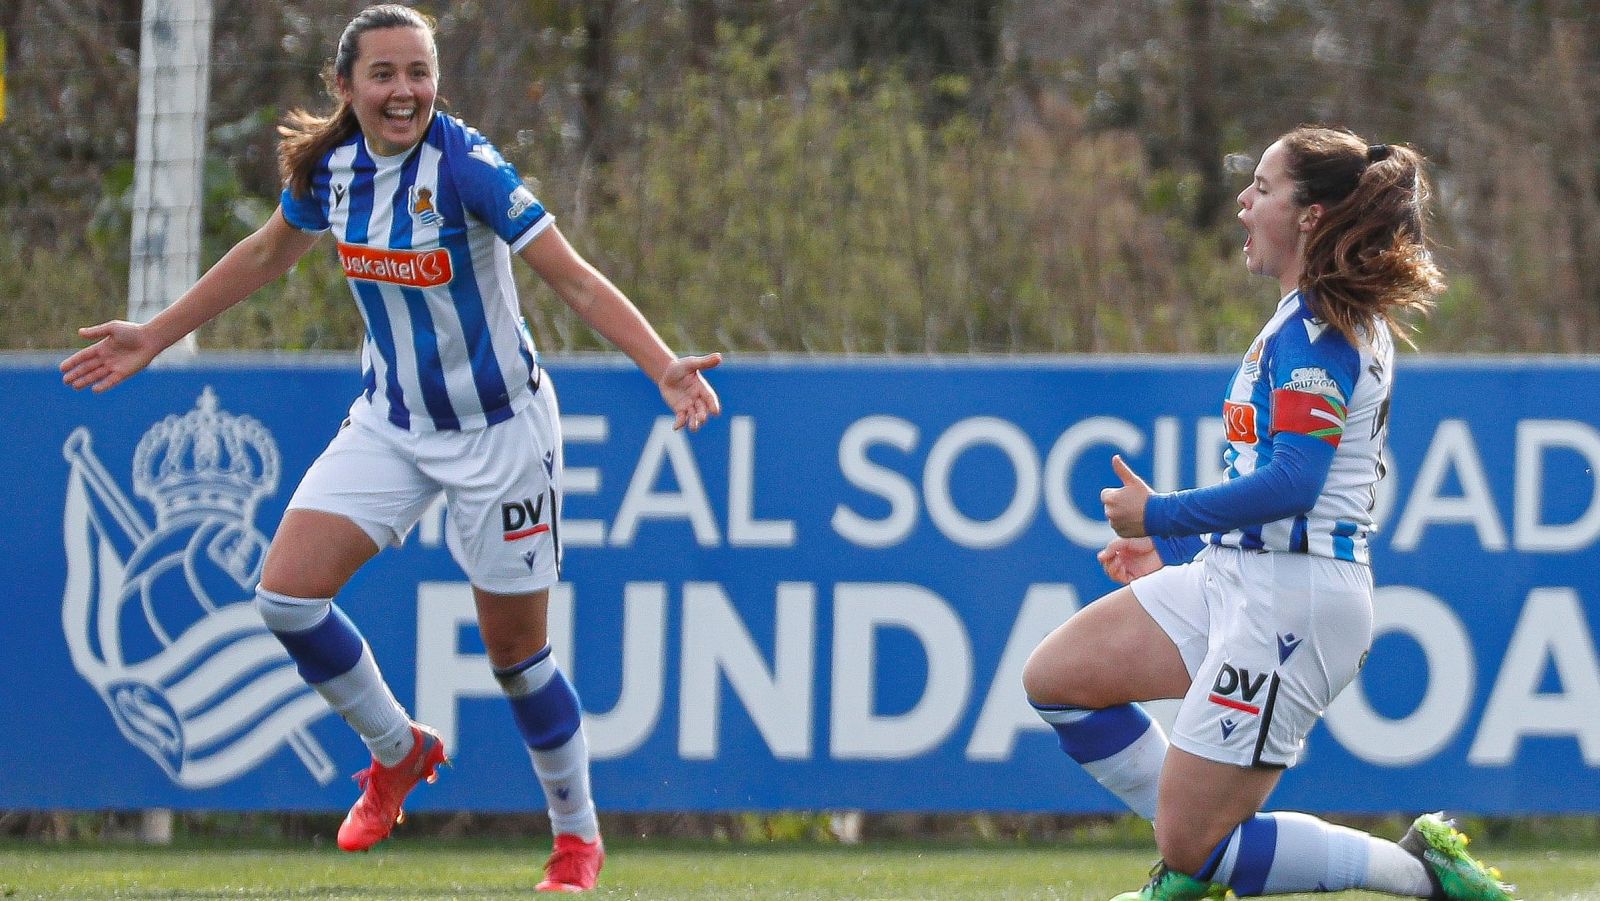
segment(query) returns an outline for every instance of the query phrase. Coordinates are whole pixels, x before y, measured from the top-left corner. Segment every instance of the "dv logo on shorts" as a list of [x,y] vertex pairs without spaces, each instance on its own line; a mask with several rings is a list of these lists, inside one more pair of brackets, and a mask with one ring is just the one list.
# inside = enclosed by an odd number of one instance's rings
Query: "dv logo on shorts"
[[1266,683],[1269,674],[1263,673],[1252,676],[1248,669],[1237,669],[1224,662],[1216,678],[1209,699],[1212,703],[1253,715],[1259,715],[1261,711],[1255,700]]
[[321,785],[335,776],[334,764],[306,727],[332,711],[299,676],[295,665],[261,621],[251,602],[268,541],[252,524],[257,503],[277,489],[280,469],[276,443],[257,419],[221,412],[215,393],[206,386],[193,411],[157,422],[139,441],[132,460],[133,492],[154,507],[155,523],[152,527],[91,450],[91,432],[80,426],[69,436],[62,450],[70,465],[63,512],[67,570],[61,618],[74,669],[99,693],[121,733],[185,789],[209,788],[243,775],[287,743]]
[[504,541],[511,542],[550,530],[550,524],[540,522],[545,497],[541,495],[537,500],[524,499],[516,502],[506,502],[501,504]]

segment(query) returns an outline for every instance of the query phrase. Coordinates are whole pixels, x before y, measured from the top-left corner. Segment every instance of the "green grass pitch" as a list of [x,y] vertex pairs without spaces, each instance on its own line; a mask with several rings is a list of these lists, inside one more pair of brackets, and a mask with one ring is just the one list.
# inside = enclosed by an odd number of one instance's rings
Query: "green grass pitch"
[[[1029,846],[964,846],[898,843],[884,846],[694,844],[651,840],[614,843],[596,898],[659,899],[1086,899],[1100,901],[1141,884],[1154,853],[1150,850]],[[472,841],[410,840],[401,838],[367,854],[347,855],[328,847],[306,848],[194,845],[163,848],[0,843],[0,899],[429,899],[529,899],[542,870],[542,848]],[[1600,900],[1600,849],[1517,847],[1500,851],[1475,846],[1519,884],[1521,898],[1560,901]],[[1346,892],[1334,897],[1372,901],[1388,896]]]

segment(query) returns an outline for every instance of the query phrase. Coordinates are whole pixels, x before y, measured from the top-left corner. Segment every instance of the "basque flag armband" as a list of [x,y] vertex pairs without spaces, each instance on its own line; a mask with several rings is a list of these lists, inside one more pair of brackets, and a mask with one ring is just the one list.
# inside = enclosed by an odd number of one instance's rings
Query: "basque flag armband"
[[1336,447],[1340,444],[1347,415],[1347,407],[1337,398],[1326,395],[1284,388],[1272,391],[1271,433],[1288,432],[1320,439]]

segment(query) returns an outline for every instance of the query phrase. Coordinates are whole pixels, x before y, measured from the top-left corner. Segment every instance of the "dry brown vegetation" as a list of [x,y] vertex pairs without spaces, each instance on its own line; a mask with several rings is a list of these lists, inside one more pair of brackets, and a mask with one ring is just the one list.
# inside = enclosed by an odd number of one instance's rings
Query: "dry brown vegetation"
[[[1298,121],[1340,122],[1375,140],[1413,142],[1434,160],[1439,199],[1434,230],[1452,287],[1418,339],[1431,352],[1594,352],[1600,332],[1600,15],[1586,2],[1515,4],[1446,0],[1314,3],[1309,0],[1097,0],[1068,4],[1037,0],[828,0],[473,0],[419,5],[439,14],[443,93],[517,163],[575,243],[628,291],[681,348],[760,352],[939,353],[1208,352],[1236,349],[1275,292],[1242,272],[1226,153],[1253,152]],[[39,0],[0,5],[7,46],[7,119],[0,126],[0,349],[70,347],[75,326],[124,312],[140,10],[137,0]],[[276,201],[272,124],[292,106],[324,107],[318,73],[353,6],[324,0],[215,0],[205,218],[208,262],[260,221]],[[327,254],[313,252],[296,273],[202,331],[203,347],[353,348],[362,328]],[[549,350],[597,349],[597,339],[529,278],[536,338]]]

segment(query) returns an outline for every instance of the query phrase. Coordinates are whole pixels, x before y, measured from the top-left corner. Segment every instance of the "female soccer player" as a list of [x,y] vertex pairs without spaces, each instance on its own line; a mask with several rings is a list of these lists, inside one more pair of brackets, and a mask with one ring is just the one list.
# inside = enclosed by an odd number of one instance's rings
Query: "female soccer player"
[[[1368,549],[1394,366],[1391,330],[1402,330],[1396,314],[1427,308],[1444,283],[1426,247],[1424,228],[1429,192],[1422,156],[1405,145],[1370,144],[1345,130],[1302,125],[1270,145],[1238,199],[1248,271],[1278,280],[1283,299],[1246,353],[1224,396],[1226,479],[1214,486],[1158,495],[1117,456],[1112,463],[1122,485],[1102,491],[1103,508],[1117,535],[1098,556],[1108,575],[1126,586],[1085,607],[1040,643],[1025,668],[1024,688],[1069,755],[1137,812],[1153,821],[1161,859],[1147,886],[1118,899],[1192,899],[1364,888],[1409,897],[1507,901],[1509,888],[1464,851],[1465,839],[1438,815],[1421,816],[1398,844],[1299,813],[1259,811],[1328,704],[1356,676],[1372,640],[1372,585]],[[1170,740],[1136,702],[1182,697]]]
[[[330,116],[295,111],[281,130],[280,165],[286,186],[278,209],[260,229],[236,245],[183,296],[145,325],[114,321],[79,330],[94,343],[61,363],[65,383],[107,390],[144,368],[158,353],[286,271],[329,231],[366,324],[364,384],[344,426],[300,482],[265,559],[256,604],[305,677],[368,744],[374,761],[357,776],[364,790],[337,833],[343,850],[365,850],[390,835],[407,794],[447,759],[438,734],[407,716],[386,684],[362,635],[331,599],[382,546],[399,543],[440,491],[450,507],[449,547],[471,580],[484,643],[545,793],[556,840],[540,890],[576,891],[594,888],[604,855],[590,790],[588,753],[577,696],[551,655],[546,636],[548,589],[558,579],[562,449],[556,396],[519,311],[509,256],[519,255],[592,327],[627,354],[656,383],[678,426],[696,430],[721,407],[703,372],[720,363],[720,354],[677,358],[635,306],[571,247],[516,172],[480,133],[435,108],[438,60],[432,20],[402,5],[385,4],[359,12],[341,35],[329,80],[339,104]],[[502,520],[502,504],[529,511],[514,529]]]

